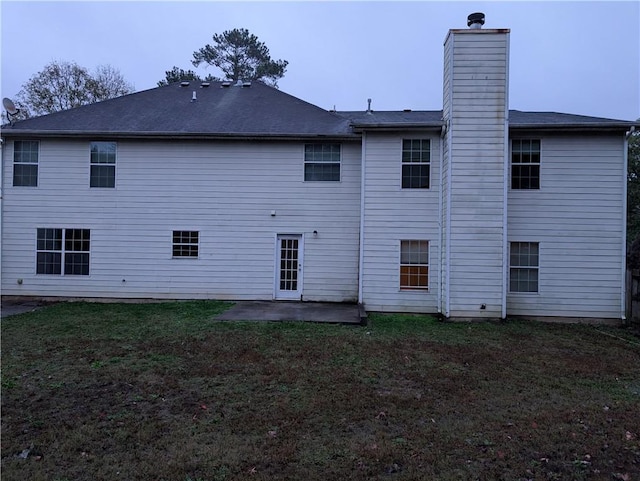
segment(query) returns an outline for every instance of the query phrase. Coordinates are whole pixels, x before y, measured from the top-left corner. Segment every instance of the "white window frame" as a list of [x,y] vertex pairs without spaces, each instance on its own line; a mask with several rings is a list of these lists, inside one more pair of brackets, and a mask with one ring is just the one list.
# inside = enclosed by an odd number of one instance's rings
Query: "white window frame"
[[[425,239],[403,239],[399,241],[399,280],[398,285],[400,291],[407,292],[415,291],[416,292],[427,292],[430,288],[430,270],[429,266],[431,242]],[[426,263],[420,262],[403,262],[403,244],[413,242],[426,243],[426,251],[418,250],[418,254],[425,252],[427,257]],[[403,285],[403,276],[411,276],[411,273],[403,274],[403,268],[426,268],[427,283],[426,286],[413,286],[408,283]],[[405,255],[410,256],[410,251]],[[422,274],[418,274],[419,277]]]
[[[513,138],[510,142],[510,155],[509,159],[510,163],[510,173],[509,182],[512,190],[521,191],[536,191],[540,190],[542,181],[541,177],[542,169],[542,138],[525,137],[520,138]],[[538,167],[538,186],[529,188],[517,187],[513,187],[514,166],[523,167]],[[515,142],[520,142],[521,147],[523,142],[529,142],[529,147],[533,141],[538,142],[538,151],[533,151],[530,147],[528,151],[520,150],[521,154],[523,151],[529,155],[536,152],[538,156],[537,162],[530,161],[528,162],[513,162],[514,151],[513,147]],[[529,177],[529,182],[531,181],[531,177]]]
[[[400,185],[403,190],[417,190],[430,189],[431,183],[431,153],[432,151],[430,138],[403,138],[401,142],[401,162]],[[429,168],[428,179],[428,185],[425,187],[412,187],[408,186],[406,188],[403,184],[404,175],[403,174],[405,166],[425,166]],[[405,142],[421,142],[421,148],[424,142],[428,142],[428,150],[421,149],[419,151],[415,151],[411,148],[410,150],[405,149]],[[411,160],[405,161],[405,152],[420,152],[420,161],[415,161]],[[429,160],[425,161],[422,157],[426,151]]]
[[[171,255],[172,259],[198,259],[200,254],[200,231],[191,229],[179,229],[177,230],[173,230],[171,234]],[[189,253],[184,255],[180,254],[176,255],[175,250],[177,248],[183,247],[187,247],[191,248],[195,246],[196,250],[196,255],[192,255]],[[182,235],[184,233],[188,233],[190,237],[194,233],[198,239],[194,242],[186,241],[181,237],[180,241],[176,243],[176,234]],[[189,252],[189,249],[186,251]]]
[[[117,170],[118,144],[114,141],[91,141],[89,147],[89,187],[92,189],[116,189]],[[106,167],[113,166],[113,186],[95,186],[91,185],[92,179],[92,170],[94,166],[97,167]],[[94,162],[93,158],[92,151],[94,144],[113,144],[115,148],[113,155],[113,162]]]
[[[308,142],[303,145],[303,182],[341,182],[342,178],[342,163],[343,153],[342,144],[337,142]],[[329,164],[333,165],[337,164],[339,169],[339,175],[337,180],[331,179],[332,180],[322,179],[313,179],[307,180],[306,169],[307,165],[317,165],[315,164],[323,165],[321,164],[329,165]],[[338,151],[339,159],[337,162],[333,160],[319,160],[315,159],[311,160],[307,160],[307,146],[338,146]]]
[[[35,262],[36,260],[35,271],[36,275],[41,276],[54,276],[58,277],[63,276],[86,277],[91,276],[91,229],[83,228],[72,228],[50,227],[40,227],[36,229],[36,251]],[[60,254],[60,273],[38,273],[38,253],[55,253]],[[60,240],[61,244],[60,249],[38,249],[38,242],[39,240],[38,231],[41,230],[61,230],[61,236]],[[87,254],[87,273],[75,274],[66,272],[66,258],[67,254]],[[67,249],[67,236],[69,231],[88,231],[89,237],[86,241],[89,245],[89,250],[81,250]]]
[[[526,295],[538,295],[540,292],[540,243],[533,241],[511,241],[509,244],[509,294]],[[536,245],[537,249],[537,265],[513,265],[512,259],[512,255],[514,244],[522,245],[523,244]],[[534,271],[536,275],[536,279],[535,280],[537,289],[535,291],[529,290],[512,290],[512,277],[515,270],[522,271]]]
[[[38,187],[39,183],[39,169],[40,147],[40,141],[36,140],[26,139],[14,140],[13,145],[13,158],[12,187],[25,187],[29,188]],[[16,178],[15,169],[16,165],[28,165],[36,167],[36,181],[35,185],[16,185],[15,182]],[[16,161],[16,146],[19,142],[22,143],[29,142],[37,144],[37,158],[35,162]]]

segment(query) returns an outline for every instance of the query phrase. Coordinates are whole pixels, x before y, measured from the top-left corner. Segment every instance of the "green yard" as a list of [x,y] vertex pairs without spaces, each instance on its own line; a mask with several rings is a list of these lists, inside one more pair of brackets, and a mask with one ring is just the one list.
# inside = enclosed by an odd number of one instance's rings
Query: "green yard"
[[449,324],[428,317],[371,315],[368,328],[299,323],[236,323],[211,321],[229,305],[209,300],[158,304],[61,304],[2,320],[2,480],[263,480],[427,479],[450,480],[640,480],[640,338],[621,328],[524,322]]

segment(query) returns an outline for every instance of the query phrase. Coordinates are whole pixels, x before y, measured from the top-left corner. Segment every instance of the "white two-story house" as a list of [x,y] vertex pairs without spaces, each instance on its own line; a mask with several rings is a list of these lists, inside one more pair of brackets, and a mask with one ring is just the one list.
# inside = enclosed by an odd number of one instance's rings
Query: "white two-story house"
[[625,291],[626,134],[633,122],[555,113],[508,110],[509,30],[480,28],[472,22],[471,29],[449,31],[444,44],[443,111],[329,112],[259,82],[182,82],[4,126],[2,130],[2,167],[1,242],[2,295],[52,297],[332,301],[362,303],[368,310],[439,313],[449,318],[504,318],[508,316],[624,319]]

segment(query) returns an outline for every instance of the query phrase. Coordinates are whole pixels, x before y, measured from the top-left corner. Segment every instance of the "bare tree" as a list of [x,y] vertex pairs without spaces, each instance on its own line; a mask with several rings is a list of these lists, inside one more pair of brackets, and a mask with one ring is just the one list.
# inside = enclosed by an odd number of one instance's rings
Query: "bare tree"
[[22,87],[16,98],[16,105],[20,105],[26,116],[42,115],[77,107],[127,94],[133,91],[133,86],[126,82],[118,70],[108,65],[98,67],[93,75],[85,68],[80,66],[73,62],[53,61],[45,66],[43,70],[32,76]]
[[91,93],[95,102],[117,97],[133,92],[133,85],[127,82],[119,71],[110,65],[102,65],[97,67],[94,73]]

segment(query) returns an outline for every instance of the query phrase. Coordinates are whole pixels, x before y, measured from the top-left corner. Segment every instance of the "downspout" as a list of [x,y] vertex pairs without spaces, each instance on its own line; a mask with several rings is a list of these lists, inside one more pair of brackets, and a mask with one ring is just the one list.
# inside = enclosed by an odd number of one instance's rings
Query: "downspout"
[[503,169],[503,257],[502,261],[503,265],[503,280],[501,306],[501,319],[506,319],[507,313],[508,270],[508,264],[509,260],[508,253],[508,190],[510,166],[509,150],[509,66],[510,44],[510,37],[508,33],[506,35],[506,51],[505,88],[504,131],[504,146]]
[[444,263],[443,246],[444,242],[443,221],[443,172],[444,164],[443,160],[444,154],[444,144],[446,132],[446,126],[444,123],[441,129],[439,147],[439,185],[440,190],[438,198],[439,202],[438,208],[439,242],[439,253],[440,263],[438,271],[438,295],[437,312],[442,314],[443,285],[442,287],[443,276],[442,272]]
[[[3,213],[4,201],[3,197],[4,185],[4,167],[5,163],[4,158],[4,139],[0,137],[0,272],[2,272],[2,240],[4,232],[3,227]],[[2,277],[0,274],[0,280]]]
[[626,296],[627,292],[626,279],[626,255],[627,249],[626,245],[627,241],[627,193],[628,171],[628,143],[629,139],[635,130],[635,126],[632,126],[629,131],[625,133],[623,145],[623,160],[622,205],[622,239],[621,262],[621,273],[622,277],[621,288],[621,320],[626,321]]
[[364,255],[364,227],[365,205],[365,178],[366,156],[366,132],[362,132],[361,173],[360,219],[359,251],[358,285],[358,304],[363,304],[363,277]]
[[445,273],[446,277],[445,282],[445,312],[444,314],[446,318],[450,318],[450,276],[451,268],[450,264],[451,254],[451,201],[452,195],[451,191],[452,187],[452,139],[451,124],[449,119],[446,125],[447,131],[448,157],[447,193],[445,223],[446,223],[445,230],[446,245],[445,248],[445,258],[446,268]]
[[449,60],[449,74],[451,77],[449,83],[449,118],[445,119],[445,124],[447,140],[448,158],[447,193],[446,205],[445,228],[446,243],[445,250],[446,275],[445,286],[445,310],[444,314],[445,318],[450,318],[450,302],[451,246],[451,210],[453,166],[452,135],[453,88],[454,62],[454,55],[453,51],[455,47],[455,35],[451,39],[451,52]]
[[507,313],[508,270],[508,264],[509,260],[508,255],[509,250],[508,245],[508,196],[509,170],[510,162],[508,157],[509,153],[509,125],[508,118],[505,118],[504,127],[505,131],[504,138],[504,162],[503,185],[503,248],[502,257],[503,273],[501,308],[501,319],[506,319]]

